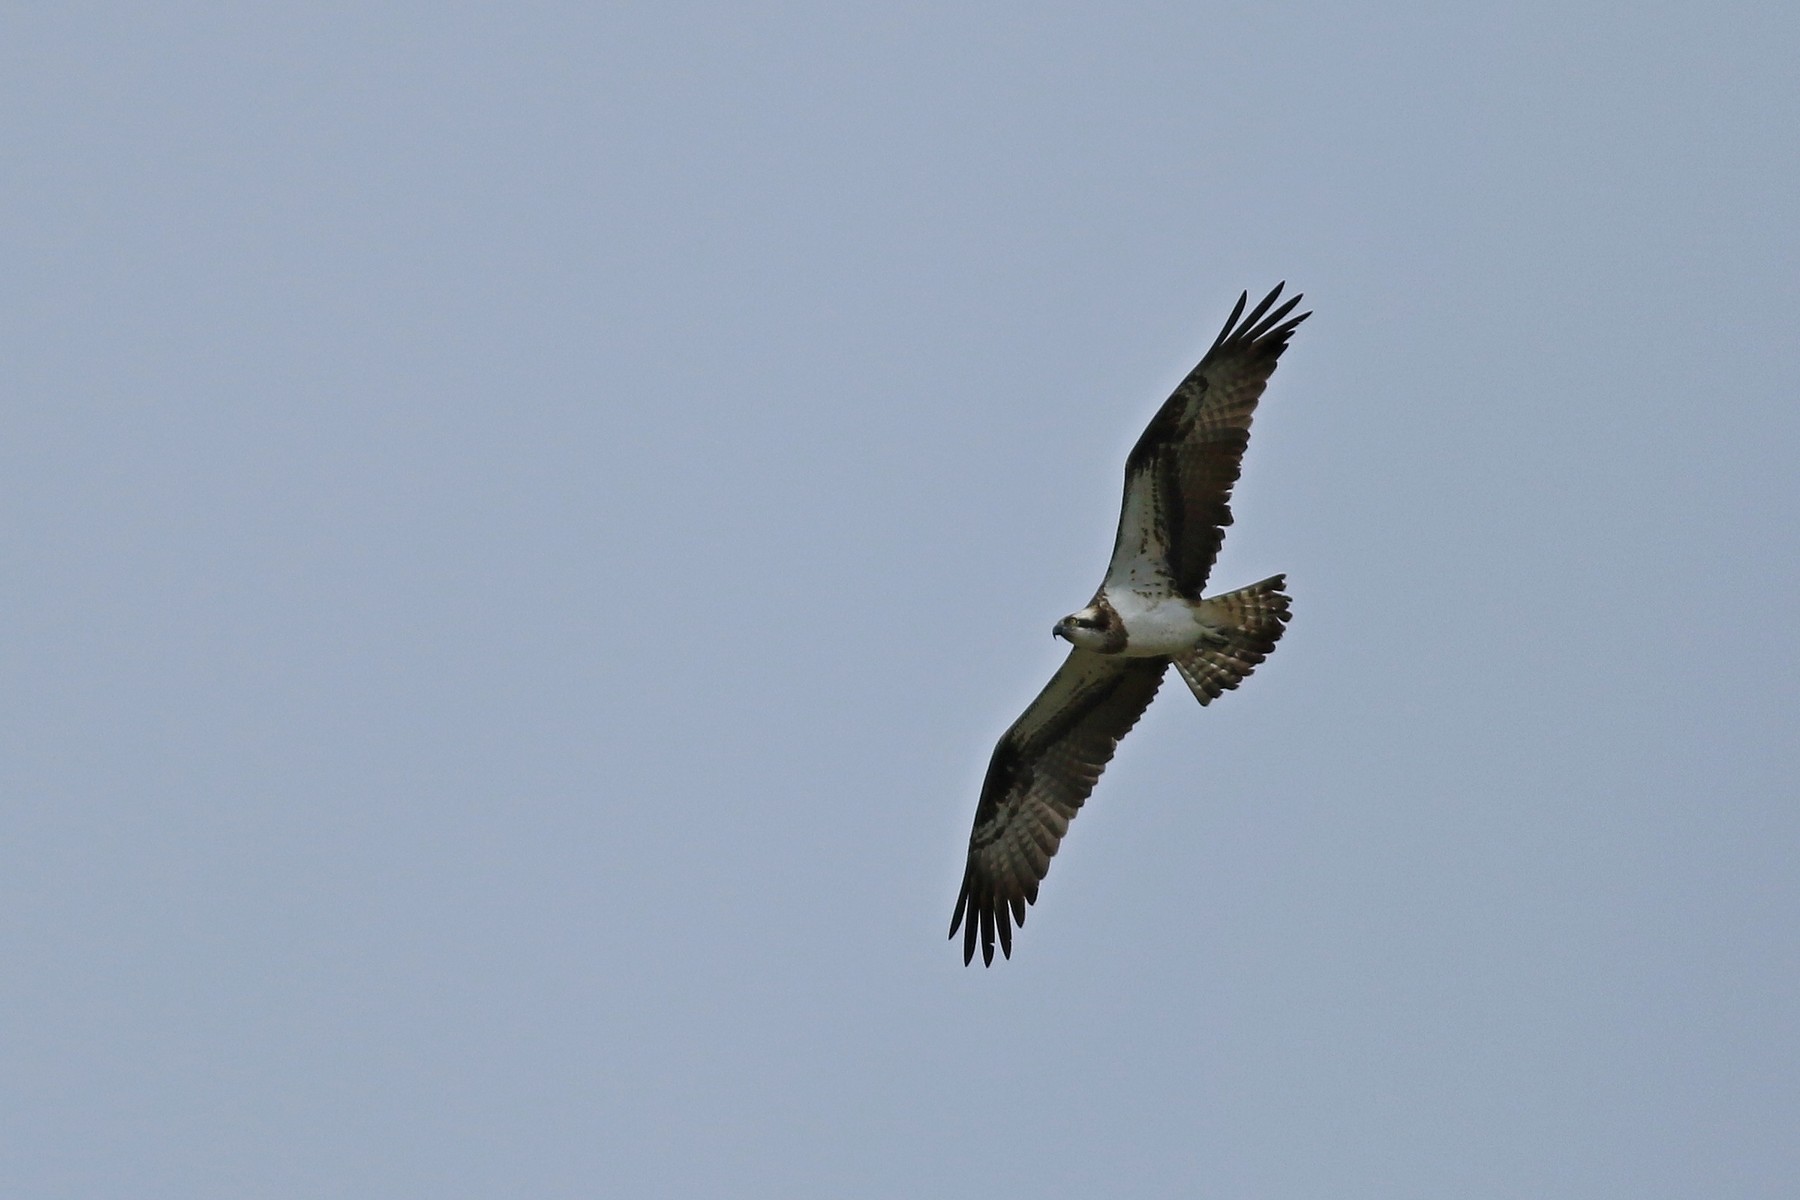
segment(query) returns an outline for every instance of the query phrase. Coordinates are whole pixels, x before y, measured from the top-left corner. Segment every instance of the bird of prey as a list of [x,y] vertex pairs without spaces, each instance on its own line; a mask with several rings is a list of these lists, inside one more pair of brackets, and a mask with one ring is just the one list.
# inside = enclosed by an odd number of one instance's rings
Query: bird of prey
[[991,965],[996,944],[1010,958],[1013,924],[1022,924],[1059,844],[1121,740],[1150,704],[1171,662],[1202,706],[1240,683],[1274,648],[1290,615],[1282,574],[1212,598],[1201,594],[1232,518],[1230,506],[1255,407],[1295,328],[1311,313],[1289,317],[1300,295],[1275,306],[1284,285],[1278,285],[1245,316],[1245,292],[1209,350],[1158,411],[1127,458],[1122,508],[1114,549],[1101,586],[1087,606],[1057,622],[1052,632],[1073,646],[1064,664],[1000,740],[989,764],[974,819],[966,868],[950,929],[952,939],[963,928],[965,965],[973,960],[978,936],[984,964]]

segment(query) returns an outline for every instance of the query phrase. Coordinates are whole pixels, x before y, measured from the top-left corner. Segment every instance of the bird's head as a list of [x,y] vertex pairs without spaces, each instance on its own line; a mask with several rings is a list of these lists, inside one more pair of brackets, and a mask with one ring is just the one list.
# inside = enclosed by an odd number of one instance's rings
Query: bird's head
[[1125,634],[1122,623],[1111,607],[1103,601],[1097,601],[1087,607],[1060,620],[1053,628],[1053,635],[1061,637],[1077,647],[1100,653],[1116,653],[1124,648]]

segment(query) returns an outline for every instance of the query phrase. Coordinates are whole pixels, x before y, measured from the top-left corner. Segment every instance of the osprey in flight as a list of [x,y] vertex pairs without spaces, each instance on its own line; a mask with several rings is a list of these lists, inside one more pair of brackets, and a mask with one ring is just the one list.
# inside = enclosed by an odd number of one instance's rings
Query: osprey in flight
[[1255,408],[1294,330],[1310,313],[1289,317],[1300,295],[1276,306],[1280,284],[1245,316],[1245,292],[1210,349],[1159,410],[1127,458],[1121,515],[1113,553],[1101,587],[1087,607],[1058,621],[1052,632],[1073,645],[1066,662],[1001,739],[992,756],[975,815],[965,874],[949,932],[964,930],[964,963],[971,963],[979,936],[984,964],[992,964],[996,940],[1010,958],[1013,923],[1021,924],[1064,834],[1121,740],[1149,705],[1171,662],[1202,706],[1237,684],[1271,653],[1290,615],[1281,574],[1230,593],[1203,598],[1202,591],[1232,517],[1229,505]]

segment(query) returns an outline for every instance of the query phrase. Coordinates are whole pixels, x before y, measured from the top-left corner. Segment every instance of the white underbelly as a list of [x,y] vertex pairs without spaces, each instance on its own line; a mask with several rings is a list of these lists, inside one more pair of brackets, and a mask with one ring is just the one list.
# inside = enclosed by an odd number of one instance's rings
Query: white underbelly
[[1108,600],[1118,614],[1127,634],[1127,643],[1123,653],[1128,656],[1151,656],[1180,654],[1192,649],[1200,639],[1203,629],[1192,604],[1177,596],[1163,597],[1152,604],[1128,592],[1125,596],[1108,596]]

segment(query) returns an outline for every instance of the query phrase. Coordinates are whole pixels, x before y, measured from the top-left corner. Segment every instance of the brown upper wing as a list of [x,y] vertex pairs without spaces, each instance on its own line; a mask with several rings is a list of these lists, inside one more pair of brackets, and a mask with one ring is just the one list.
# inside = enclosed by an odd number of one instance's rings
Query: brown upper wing
[[972,830],[966,871],[950,930],[952,938],[963,925],[965,964],[973,959],[979,926],[983,963],[991,964],[997,935],[1003,954],[1010,956],[1012,924],[1022,924],[1070,821],[1085,801],[1119,742],[1153,699],[1169,661],[1164,658],[1128,658],[1074,649],[1050,682],[1000,740],[991,759]]
[[1248,293],[1244,293],[1211,348],[1159,410],[1128,457],[1121,518],[1106,587],[1147,587],[1153,577],[1192,599],[1199,598],[1232,518],[1229,502],[1247,443],[1254,409],[1295,327],[1311,313],[1288,317],[1301,298],[1298,294],[1272,308],[1284,285],[1279,285],[1244,317]]

